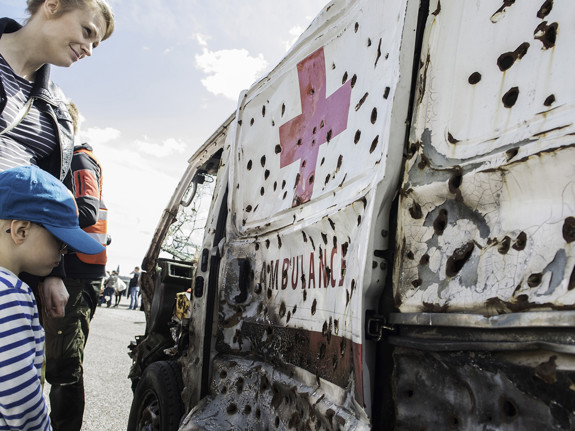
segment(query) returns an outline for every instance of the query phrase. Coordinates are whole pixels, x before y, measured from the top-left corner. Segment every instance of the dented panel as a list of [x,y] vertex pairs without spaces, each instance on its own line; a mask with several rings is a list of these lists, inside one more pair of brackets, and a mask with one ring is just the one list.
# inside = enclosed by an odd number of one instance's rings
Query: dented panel
[[397,305],[402,312],[471,312],[488,315],[524,311],[574,308],[573,270],[575,259],[572,236],[575,207],[574,83],[571,78],[575,57],[573,49],[575,11],[569,1],[503,2],[496,0],[478,2],[461,7],[458,1],[432,2],[420,63],[417,105],[410,140],[410,153],[402,188],[395,296]]

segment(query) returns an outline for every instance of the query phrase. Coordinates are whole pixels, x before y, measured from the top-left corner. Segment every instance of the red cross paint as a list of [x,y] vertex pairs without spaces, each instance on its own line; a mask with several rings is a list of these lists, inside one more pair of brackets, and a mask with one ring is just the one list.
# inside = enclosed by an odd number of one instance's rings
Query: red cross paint
[[297,66],[302,110],[301,114],[279,127],[281,151],[280,164],[282,168],[300,159],[300,167],[296,182],[295,194],[292,203],[292,208],[310,200],[313,191],[318,153],[320,145],[329,141],[346,129],[351,93],[351,84],[349,80],[326,99],[326,72],[324,50],[320,48],[302,61]]

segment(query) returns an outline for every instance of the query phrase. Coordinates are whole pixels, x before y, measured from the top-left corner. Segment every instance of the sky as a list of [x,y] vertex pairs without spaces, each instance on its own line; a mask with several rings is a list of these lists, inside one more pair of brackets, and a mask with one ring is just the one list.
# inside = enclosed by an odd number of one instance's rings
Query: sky
[[[162,213],[186,167],[189,158],[236,108],[239,94],[271,70],[281,60],[298,37],[329,0],[108,0],[115,14],[116,24],[114,34],[95,49],[91,57],[82,60],[69,68],[52,68],[52,78],[78,107],[82,116],[81,140],[91,144],[104,172],[104,199],[109,209],[108,230],[112,237],[112,243],[108,248],[108,271],[120,267],[120,275],[126,275],[142,262]],[[26,20],[25,0],[0,0],[0,16],[8,16],[22,23]]]

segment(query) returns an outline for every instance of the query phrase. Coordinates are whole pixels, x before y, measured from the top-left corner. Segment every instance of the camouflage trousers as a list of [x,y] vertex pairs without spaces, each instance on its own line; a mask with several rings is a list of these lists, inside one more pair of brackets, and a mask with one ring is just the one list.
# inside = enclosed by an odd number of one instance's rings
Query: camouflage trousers
[[83,367],[84,349],[88,338],[90,322],[94,315],[99,296],[101,283],[100,279],[95,280],[68,278],[64,282],[70,296],[66,306],[65,317],[61,318],[51,318],[44,314],[43,321],[45,332],[46,378],[51,386],[50,393],[51,419],[54,431],[77,431],[81,430],[85,401],[84,394]]

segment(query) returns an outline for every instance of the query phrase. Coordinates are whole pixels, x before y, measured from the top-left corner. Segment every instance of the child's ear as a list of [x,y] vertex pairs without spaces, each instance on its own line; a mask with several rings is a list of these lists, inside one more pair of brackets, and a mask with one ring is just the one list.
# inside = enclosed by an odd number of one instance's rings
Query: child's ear
[[31,226],[31,222],[27,221],[17,220],[12,220],[10,224],[10,234],[15,244],[19,244],[23,243],[26,238],[28,237]]

